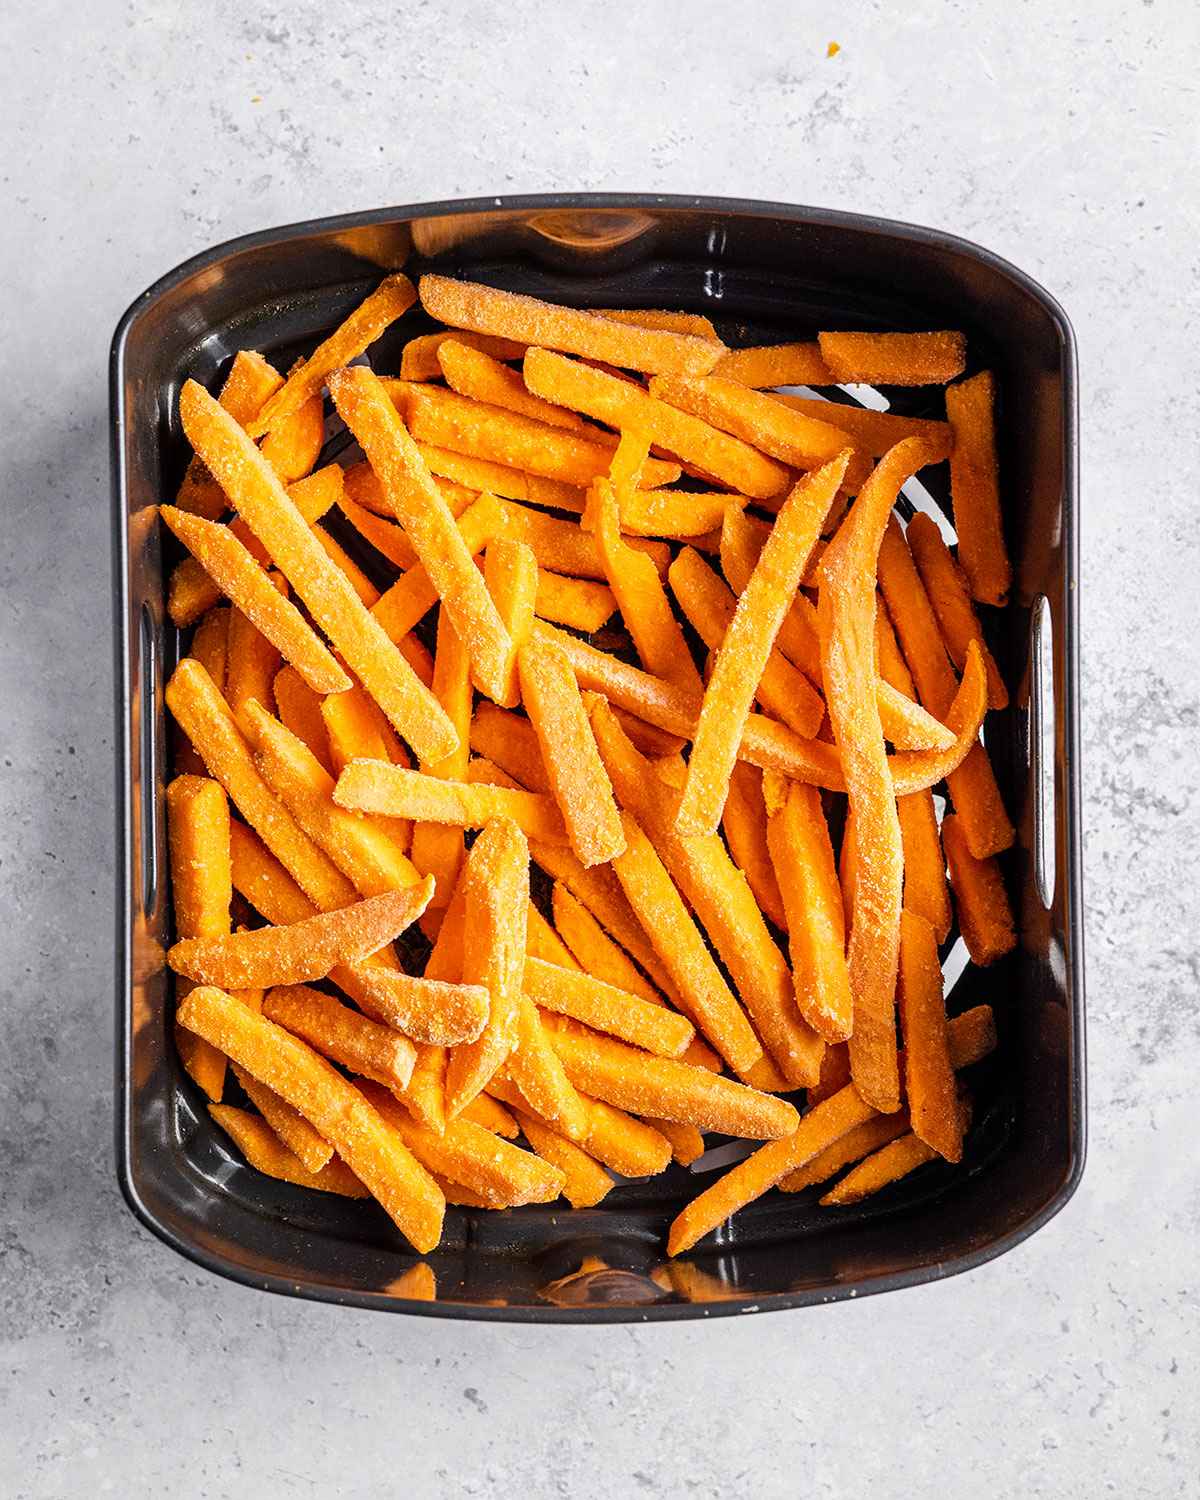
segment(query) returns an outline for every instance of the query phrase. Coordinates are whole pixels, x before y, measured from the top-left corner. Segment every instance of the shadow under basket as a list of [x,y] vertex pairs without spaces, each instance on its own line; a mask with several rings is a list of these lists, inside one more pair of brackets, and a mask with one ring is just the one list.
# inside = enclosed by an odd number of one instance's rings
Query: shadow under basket
[[[1078,794],[1076,377],[1072,331],[1058,304],[1017,269],[962,239],[903,224],[767,202],[621,195],[491,199],[396,208],[263,232],[215,248],[177,268],[138,298],[117,327],[112,353],[117,772],[117,1163],[132,1211],[163,1240],[208,1269],[261,1289],[360,1306],[470,1318],[592,1322],[670,1319],[801,1306],[912,1285],[976,1266],[1019,1243],[1065,1204],[1081,1175],[1085,1146],[1083,976]],[[713,1156],[647,1181],[621,1183],[596,1210],[539,1205],[495,1214],[450,1208],[442,1247],[426,1258],[432,1279],[377,1205],[299,1190],[249,1169],[211,1119],[173,1049],[171,985],[163,957],[172,936],[164,819],[169,740],[162,690],[182,644],[164,612],[170,558],[153,507],[176,489],[189,453],[177,419],[179,386],[190,376],[212,387],[238,348],[256,348],[282,368],[313,347],[389,271],[402,268],[413,278],[428,268],[583,306],[678,308],[706,313],[729,345],[814,337],[819,328],[964,329],[974,367],[995,369],[1005,531],[1015,567],[1012,603],[989,624],[989,641],[1012,692],[1011,707],[988,717],[987,746],[1019,836],[1003,865],[1020,931],[1017,951],[988,971],[965,968],[952,945],[946,956],[951,1012],[986,1001],[995,1011],[1001,1046],[972,1076],[977,1110],[962,1165],[932,1164],[854,1208],[820,1209],[816,1191],[767,1194],[676,1264],[665,1261],[665,1227],[681,1206],[713,1180]],[[370,351],[377,369],[396,370],[401,343],[432,326],[416,307]],[[939,416],[941,388],[886,392],[894,411]],[[924,471],[915,493],[950,512],[946,465]]]

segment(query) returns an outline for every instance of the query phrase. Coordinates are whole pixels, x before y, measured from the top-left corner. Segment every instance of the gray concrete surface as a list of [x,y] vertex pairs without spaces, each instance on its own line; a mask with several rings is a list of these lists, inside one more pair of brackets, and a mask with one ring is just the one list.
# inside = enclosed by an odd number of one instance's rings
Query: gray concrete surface
[[[1198,726],[1197,531],[1197,12],[1188,0],[882,5],[660,3],[655,6],[289,3],[61,4],[5,8],[0,25],[0,258],[5,296],[0,414],[0,1016],[0,1492],[9,1497],[286,1495],[755,1496],[815,1495],[1166,1496],[1197,1492],[1196,1173]],[[1092,1151],[1084,1187],[1060,1219],[1010,1256],[962,1280],[855,1305],[702,1327],[555,1331],[400,1320],[268,1298],[203,1275],[139,1230],[113,1184],[110,1142],[112,804],[105,355],[111,328],[130,297],[182,257],[241,231],[311,215],[448,195],[565,188],[726,192],[852,208],[950,227],[1014,259],[1059,294],[1078,326],[1083,367],[1084,627]]]

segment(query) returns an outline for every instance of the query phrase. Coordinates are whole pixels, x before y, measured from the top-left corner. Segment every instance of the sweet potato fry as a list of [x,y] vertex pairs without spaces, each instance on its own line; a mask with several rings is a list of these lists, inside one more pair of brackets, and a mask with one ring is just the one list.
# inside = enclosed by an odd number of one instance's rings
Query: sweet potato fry
[[1016,947],[1017,939],[1013,915],[998,863],[994,857],[979,859],[971,852],[961,816],[947,813],[942,822],[942,840],[949,867],[949,876],[959,926],[972,962],[986,967]]
[[276,985],[298,984],[325,976],[338,964],[355,962],[379,950],[415,921],[428,903],[433,883],[427,880],[417,886],[372,897],[334,912],[322,913],[285,927],[272,927],[226,935],[177,941],[168,952],[168,963],[177,972],[199,983],[218,983],[237,988],[265,988]]
[[[524,358],[523,369],[526,386],[537,396],[585,414],[618,430],[643,432],[657,445],[739,493],[766,500],[787,488],[788,471],[744,442],[652,396],[638,386],[541,348],[531,348]],[[643,488],[654,488],[661,482],[647,474],[643,476]]]
[[843,431],[859,450],[879,458],[897,443],[908,437],[919,437],[925,442],[929,455],[927,463],[943,462],[951,453],[952,439],[949,423],[942,421],[916,418],[890,412],[880,412],[862,407],[787,394],[774,394],[771,398],[795,411],[819,420]]
[[778,386],[824,386],[837,384],[822,357],[816,341],[747,347],[727,352],[713,368],[711,375],[757,389]]
[[399,1097],[414,1119],[438,1135],[444,1132],[446,1125],[445,1096],[445,1079],[448,1062],[448,1054],[446,1048],[417,1043],[416,1058],[408,1086]]
[[244,1110],[225,1105],[209,1104],[210,1114],[235,1143],[249,1164],[265,1175],[303,1187],[353,1198],[366,1198],[370,1196],[367,1189],[340,1159],[330,1159],[317,1168],[310,1168],[279,1135],[269,1123]]
[[529,1113],[523,1111],[518,1117],[523,1133],[538,1155],[564,1174],[562,1194],[574,1208],[595,1207],[614,1186],[613,1181],[599,1164],[579,1146]]
[[402,527],[358,504],[347,494],[342,499],[339,508],[354,528],[372,547],[397,568],[404,570],[411,568],[417,561],[417,553],[412,541]]
[[[591,428],[585,433],[552,425],[498,406],[488,405],[440,388],[389,381],[384,387],[411,430],[413,440],[576,488],[586,488],[593,480],[607,472],[614,443],[601,429]],[[670,485],[681,475],[678,463],[656,459],[648,462],[641,482],[647,488]]]
[[529,900],[528,846],[524,835],[514,822],[498,819],[490,823],[477,838],[468,856],[460,883],[464,895],[462,981],[486,985],[490,995],[489,1019],[483,1033],[475,1042],[453,1049],[448,1067],[446,1085],[446,1115],[453,1118],[481,1090],[517,1044],[520,1000],[525,958],[527,912]]
[[799,1119],[793,1105],[686,1063],[645,1053],[613,1039],[561,1026],[550,1033],[555,1048],[562,1058],[569,1077],[583,1092],[626,1110],[695,1125],[699,1129],[755,1139],[771,1139],[790,1134]]
[[317,1174],[333,1157],[333,1148],[293,1106],[242,1068],[235,1065],[233,1071],[238,1083],[274,1132],[288,1149],[293,1152],[308,1172]]
[[682,1166],[689,1166],[704,1154],[705,1144],[702,1133],[693,1125],[650,1117],[645,1122],[666,1136],[671,1145],[673,1159]]
[[[472,697],[469,656],[447,612],[440,611],[437,626],[437,650],[434,667],[433,689],[455,729],[459,744],[446,758],[421,767],[424,773],[435,778],[460,781],[465,777],[468,760]],[[434,908],[444,908],[449,902],[461,868],[464,855],[464,840],[460,829],[437,823],[418,821],[414,826],[411,850],[413,863],[422,873],[432,875],[435,880]]]
[[207,611],[198,625],[193,635],[189,654],[203,665],[218,692],[224,694],[231,610],[226,606],[216,606]]
[[185,657],[168,682],[165,701],[214,778],[219,781],[241,813],[300,886],[307,897],[321,910],[331,910],[354,901],[354,887],[326,855],[311,841],[259,773],[250,750],[227,705],[200,663]]
[[[330,389],[337,409],[362,445],[393,510],[402,523],[469,654],[475,679],[491,697],[501,694],[511,642],[450,511],[377,378],[361,366],[331,376]],[[422,755],[426,759],[439,759],[441,755]]]
[[354,360],[412,305],[417,293],[408,278],[398,272],[385,279],[315,351],[312,355],[291,373],[281,389],[268,400],[248,427],[251,437],[259,437],[276,428],[283,419],[322,390],[331,374]]
[[445,1201],[439,1189],[356,1089],[304,1041],[215,988],[202,987],[190,992],[179,1011],[180,1022],[206,1039],[295,1107],[332,1146],[355,1176],[360,1179],[418,1251],[424,1253],[434,1248],[440,1236]]
[[400,377],[408,381],[427,381],[441,378],[443,374],[439,358],[439,351],[443,343],[452,340],[459,344],[482,351],[497,361],[517,360],[523,357],[527,344],[508,339],[461,330],[449,329],[411,339],[401,351]]
[[950,1161],[961,1160],[963,1121],[956,1096],[953,1069],[951,1064],[937,938],[930,924],[922,917],[907,910],[902,913],[897,995],[905,1054],[905,1086],[913,1131],[937,1153]]
[[988,370],[946,389],[947,416],[954,437],[950,468],[954,521],[958,536],[958,557],[969,584],[972,597],[980,602],[1003,607],[1011,585],[1011,565],[1005,546],[999,494],[994,417],[994,376]]
[[454,748],[454,732],[443,711],[359,600],[345,576],[328,559],[292,501],[250,440],[195,382],[188,381],[181,394],[180,408],[185,430],[215,475],[222,481],[241,514],[298,593],[314,619],[401,734],[406,735],[419,753],[434,759]]
[[903,874],[902,840],[875,695],[874,628],[876,567],[880,544],[900,486],[922,464],[925,451],[919,439],[906,439],[881,460],[824,557],[818,607],[827,703],[835,739],[839,747],[854,823],[855,885],[848,958],[854,1017],[849,1056],[858,1093],[885,1114],[899,1108],[894,1006]]
[[949,933],[952,917],[946,874],[946,867],[932,794],[925,791],[897,799],[897,809],[900,822],[904,862],[903,900],[905,908],[924,918],[932,927],[938,944],[943,942]]
[[440,487],[450,481],[478,493],[488,493],[533,505],[581,513],[585,503],[585,491],[577,486],[512,468],[508,465],[476,457],[432,444],[417,442],[417,448]]
[[[438,601],[437,589],[423,564],[418,563],[403,573],[397,581],[383,593],[371,612],[390,639],[402,646],[410,631]],[[500,503],[492,495],[482,495],[460,518],[458,529],[466,550],[472,558],[485,547],[490,539],[505,529],[505,520]]]
[[[246,728],[246,708],[249,703],[269,704],[273,696],[273,682],[282,662],[279,651],[240,610],[234,608],[231,613],[226,674],[225,694],[230,710],[243,734]],[[270,580],[286,593],[287,585],[278,574],[272,574]]]
[[995,662],[984,641],[965,578],[932,519],[923,513],[917,513],[910,522],[906,534],[910,550],[938,622],[947,651],[960,671],[964,666],[969,641],[976,641],[983,657],[988,679],[989,708],[1002,709],[1008,705],[1008,692]]
[[616,611],[618,602],[607,586],[588,579],[574,578],[539,569],[535,602],[535,613],[540,618],[588,634],[600,630]]
[[[581,1095],[589,1117],[589,1127],[584,1149],[604,1165],[626,1177],[636,1178],[654,1175],[666,1168],[672,1158],[670,1144],[661,1133],[625,1112]],[[498,1072],[488,1086],[488,1091],[514,1109],[527,1114],[534,1111],[511,1079]]]
[[[798,587],[822,519],[844,473],[847,461],[845,453],[796,485],[783,506],[751,576],[739,599],[704,695],[689,762],[688,779],[680,804],[676,829],[682,834],[715,833],[748,715],[780,623]],[[873,675],[867,694],[873,700]]]
[[622,533],[644,537],[682,539],[686,540],[703,538],[721,525],[723,516],[728,508],[739,509],[747,503],[748,497],[721,491],[699,492],[667,489],[655,490],[639,489],[621,500],[620,522]]
[[722,826],[733,860],[745,876],[758,907],[780,930],[787,931],[787,919],[782,898],[769,853],[766,832],[766,815],[762,793],[762,771],[747,762],[739,761],[731,774],[729,791],[722,817]]
[[499,766],[524,787],[536,791],[548,791],[550,784],[535,731],[528,720],[487,702],[480,702],[470,725],[470,748]]
[[263,1016],[306,1040],[315,1049],[351,1071],[401,1092],[409,1081],[416,1056],[412,1041],[346,1006],[332,996],[303,985],[276,987],[264,997]]
[[[323,697],[313,692],[293,666],[284,666],[275,676],[272,686],[272,696],[278,717],[291,734],[302,741],[309,751],[327,772],[331,769],[329,740],[322,712]],[[261,706],[268,709],[272,707],[269,703]]]
[[540,585],[539,570],[535,555],[527,544],[500,536],[488,544],[484,559],[484,579],[510,638],[511,647],[502,696],[497,700],[503,707],[514,708],[519,700],[516,659],[518,653],[529,639]]
[[631,325],[593,313],[553,305],[534,298],[434,275],[422,276],[419,287],[422,305],[432,316],[449,325],[604,361],[619,368],[668,373],[706,373],[725,351],[719,341],[676,332]]
[[847,963],[842,901],[829,835],[818,791],[810,786],[785,782],[770,772],[764,778],[764,792],[768,815],[768,844],[785,907],[796,1002],[803,1017],[817,1033],[831,1043],[847,1039],[853,1028],[853,1009]]
[[[375,1017],[415,1041],[428,1046],[453,1046],[475,1041],[482,1032],[489,1014],[489,994],[483,985],[453,983],[374,967],[360,993],[359,1003]],[[336,972],[332,976],[337,983],[339,976]],[[361,965],[358,978],[363,979]]]
[[351,762],[341,773],[333,794],[338,806],[466,828],[480,828],[495,818],[509,818],[529,836],[548,843],[566,843],[567,837],[561,814],[555,801],[547,795],[491,786],[446,781],[382,762],[360,760]]
[[852,451],[841,482],[855,491],[871,469],[867,455],[854,449],[844,430],[786,405],[737,381],[711,376],[702,378],[656,377],[650,383],[651,395],[741,439],[788,466],[801,470],[816,469],[848,449]]
[[379,708],[359,686],[344,693],[330,696],[321,702],[321,715],[328,738],[332,772],[338,774],[350,760],[358,758],[378,759],[408,765],[408,757],[394,731]]
[[[345,470],[344,494],[355,505],[361,521],[361,512],[367,511],[386,524],[388,541],[376,548],[387,555],[402,544],[394,538],[404,533],[394,522],[394,512],[380,483],[369,463],[364,460]],[[479,490],[488,486],[467,486],[439,476],[434,482],[456,519],[465,513],[478,498]],[[408,549],[406,561],[396,566],[408,567],[416,559],[410,543],[405,543]],[[370,541],[372,533],[364,530],[363,535]]]
[[527,959],[537,958],[552,966],[566,969],[575,974],[582,973],[581,967],[556,931],[531,901],[527,912],[527,940],[526,953]]
[[850,1065],[848,1048],[844,1042],[828,1046],[823,1057],[821,1074],[817,1084],[808,1089],[806,1098],[809,1109],[836,1092],[850,1082]]
[[[727,585],[692,547],[685,547],[674,560],[668,575],[672,591],[688,620],[709,649],[719,651],[735,614],[738,600]],[[772,647],[765,661],[756,695],[764,709],[806,739],[815,736],[825,716],[824,702],[810,683],[786,658],[777,647]],[[665,675],[646,662],[647,669],[661,676]]]
[[785,1177],[778,1185],[782,1192],[797,1192],[813,1185],[827,1181],[846,1166],[858,1161],[911,1131],[907,1111],[902,1110],[892,1115],[876,1115],[849,1132],[817,1155],[803,1167]]
[[368,897],[417,885],[421,874],[388,832],[368,818],[347,811],[334,802],[335,783],[304,743],[253,701],[246,708],[245,729],[254,750],[257,769],[308,836],[328,855],[361,895]]
[[[570,664],[560,649],[542,640],[530,640],[520,651],[518,662],[522,699],[537,734],[553,797],[559,808],[574,852],[585,867],[613,860],[624,849],[624,835],[610,784],[599,755]],[[546,836],[534,830],[534,837]]]
[[[858,1202],[938,1157],[938,1153],[913,1132],[900,1137],[878,1150],[855,1167],[819,1200],[822,1206],[844,1206]],[[964,1111],[963,1128],[966,1124]]]
[[[955,686],[954,675],[937,622],[905,538],[893,520],[885,532],[879,555],[879,577],[890,616],[923,704],[947,723]],[[976,745],[947,779],[955,809],[962,817],[970,848],[978,859],[1010,848],[1016,833],[1005,809],[992,768],[982,745]]]
[[711,320],[701,315],[679,311],[651,309],[592,309],[599,315],[614,321],[649,329],[659,329],[682,334],[690,334],[711,341],[720,341]]
[[860,383],[907,386],[946,383],[961,373],[965,365],[966,341],[962,333],[954,330],[922,333],[821,332],[817,337],[821,355],[838,384]]
[[586,1107],[567,1075],[562,1063],[552,1045],[537,1007],[523,993],[517,1001],[517,1042],[506,1061],[506,1071],[536,1113],[554,1128],[578,1143],[586,1139],[589,1123]]
[[473,1123],[507,1140],[515,1140],[521,1133],[516,1116],[490,1094],[484,1092],[477,1095],[462,1111],[459,1118]]
[[271,583],[267,574],[226,526],[211,522],[169,506],[161,506],[160,515],[174,533],[198,559],[223,592],[296,669],[314,691],[323,694],[343,691],[351,681],[291,602]]
[[593,914],[562,882],[555,880],[552,889],[552,904],[555,926],[582,972],[607,985],[631,994],[652,1005],[661,1006],[663,999],[620,946],[610,938]]
[[320,454],[324,441],[324,402],[319,393],[305,401],[275,425],[261,441],[260,451],[285,485],[290,484],[310,474]]
[[[577,525],[510,501],[499,503],[504,518],[503,525],[504,535],[527,543],[533,550],[540,567],[556,573],[587,579],[606,580],[606,573],[595,539]],[[670,551],[665,543],[638,537],[626,537],[626,545],[649,556],[661,573],[665,573],[670,561]]]
[[531,957],[526,958],[524,986],[526,995],[542,1008],[573,1018],[596,1030],[616,1037],[657,1055],[678,1058],[685,1052],[696,1032],[690,1022],[659,1004],[650,1003],[591,976]]
[[[259,354],[252,351],[238,351],[220,393],[220,403],[240,425],[244,425],[254,417],[268,398],[283,385],[283,377]],[[216,521],[230,505],[223,490],[198,456],[193,456],[175,500],[178,509]]]
[[230,848],[233,886],[270,924],[277,926],[289,925],[315,915],[318,909],[283,866],[268,850],[256,833],[240,822],[232,821],[230,827]]
[[[626,849],[612,864],[625,894],[661,962],[674,982],[688,1016],[736,1072],[743,1073],[753,1066],[763,1051],[745,1015],[714,962],[679,893],[642,828],[627,812],[621,815],[626,837]],[[645,1112],[671,1117],[669,1111],[646,1106]]]
[[522,376],[485,352],[451,338],[439,344],[437,357],[442,373],[451,389],[463,396],[491,406],[503,408],[546,424],[586,436],[589,430],[586,423],[577,415],[531,395],[525,386]]

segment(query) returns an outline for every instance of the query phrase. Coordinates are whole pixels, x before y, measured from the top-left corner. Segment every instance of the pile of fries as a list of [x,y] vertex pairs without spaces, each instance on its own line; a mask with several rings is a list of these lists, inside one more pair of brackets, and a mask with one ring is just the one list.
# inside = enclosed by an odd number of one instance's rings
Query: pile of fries
[[[169,614],[191,639],[165,695],[183,737],[168,799],[179,1054],[222,1128],[258,1170],[311,1189],[377,1200],[418,1253],[438,1245],[446,1203],[491,1210],[564,1198],[576,1209],[599,1204],[616,1182],[699,1160],[707,1131],[764,1143],[687,1205],[670,1228],[668,1252],[677,1255],[769,1189],[829,1184],[821,1203],[851,1204],[935,1158],[960,1160],[971,1098],[959,1076],[996,1044],[990,1007],[947,1018],[939,953],[956,920],[974,964],[991,964],[1016,942],[997,857],[1015,837],[979,735],[986,711],[1008,701],[976,609],[1004,605],[1011,576],[1000,527],[990,373],[966,377],[961,334],[823,333],[815,341],[727,351],[706,318],[674,312],[571,309],[439,276],[391,276],[286,379],[255,352],[238,353],[217,399],[189,380],[179,410],[195,455],[164,522],[188,551],[170,577]],[[778,386],[945,385],[946,420],[922,420],[773,391]],[[894,509],[902,486],[925,466],[950,461],[957,557],[926,514],[904,526]],[[409,340],[396,377],[377,373],[360,357],[418,299],[443,330]],[[332,422],[348,430],[362,459],[318,467]],[[334,511],[352,528],[370,577],[323,523]],[[242,1103],[223,1103],[228,1069]]]

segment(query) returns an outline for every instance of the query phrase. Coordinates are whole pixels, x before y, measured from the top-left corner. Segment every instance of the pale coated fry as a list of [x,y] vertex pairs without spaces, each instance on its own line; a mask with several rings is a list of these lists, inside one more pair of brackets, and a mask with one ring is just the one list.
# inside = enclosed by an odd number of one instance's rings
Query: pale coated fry
[[613,1036],[660,1056],[681,1057],[696,1033],[690,1022],[659,1004],[650,1003],[589,975],[527,956],[524,983],[525,994],[540,1007],[577,1020],[596,1030]]
[[[489,994],[482,985],[455,983],[412,975],[377,966],[369,969],[359,966],[356,971],[359,993],[353,997],[368,1013],[415,1041],[427,1046],[453,1046],[476,1040],[482,1032],[489,1014]],[[334,971],[332,978],[341,983],[340,971]]]
[[838,384],[910,385],[945,384],[961,373],[965,365],[966,339],[960,331],[947,330],[915,333],[823,332],[818,335],[820,353]]
[[702,315],[680,311],[652,309],[592,309],[596,314],[615,321],[649,329],[661,329],[677,333],[691,334],[710,341],[718,341],[718,336],[712,322]]
[[897,799],[897,810],[900,822],[904,862],[903,901],[905,908],[925,918],[932,926],[939,944],[947,938],[952,922],[952,915],[945,860],[932,793],[925,791]]
[[465,828],[481,828],[495,818],[509,818],[530,837],[549,843],[567,843],[567,837],[561,813],[552,796],[512,789],[442,780],[408,769],[371,760],[355,760],[344,768],[335,786],[334,801],[343,807]]

